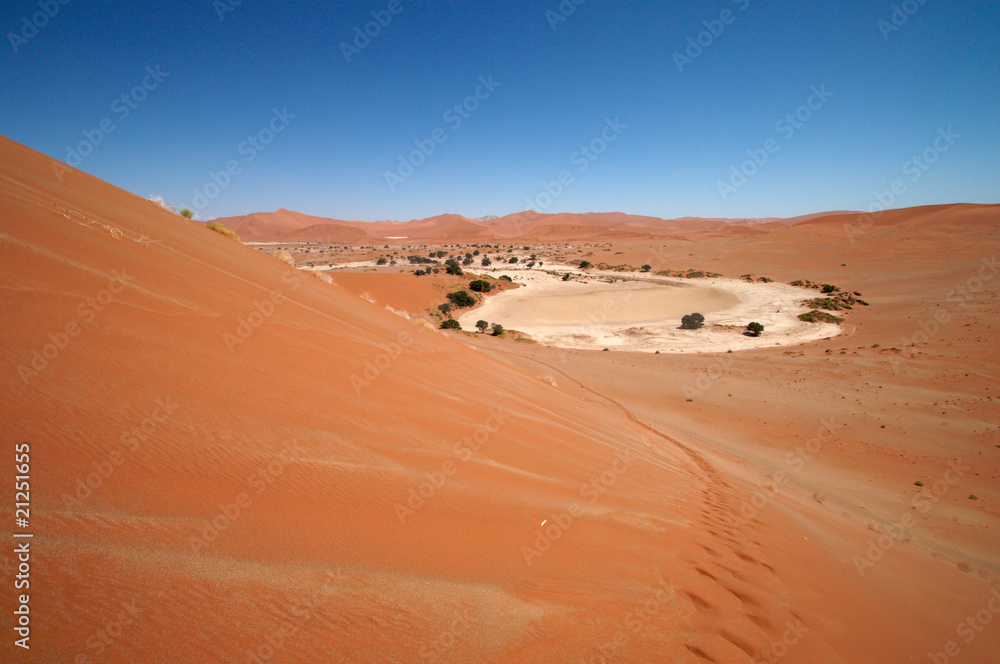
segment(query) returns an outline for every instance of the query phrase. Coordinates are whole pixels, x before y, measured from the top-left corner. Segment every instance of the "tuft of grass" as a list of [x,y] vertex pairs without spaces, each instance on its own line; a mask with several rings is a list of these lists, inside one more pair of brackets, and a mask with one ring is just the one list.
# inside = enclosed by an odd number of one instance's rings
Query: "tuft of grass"
[[207,228],[237,241],[241,242],[239,235],[234,231],[216,222],[210,222],[206,223],[206,228]]
[[686,401],[689,402],[693,402],[693,398],[687,398]]
[[978,496],[974,495],[975,494],[970,494],[969,497],[970,500],[978,500]]
[[924,486],[924,483],[921,481],[915,481],[914,484],[915,486],[922,487]]

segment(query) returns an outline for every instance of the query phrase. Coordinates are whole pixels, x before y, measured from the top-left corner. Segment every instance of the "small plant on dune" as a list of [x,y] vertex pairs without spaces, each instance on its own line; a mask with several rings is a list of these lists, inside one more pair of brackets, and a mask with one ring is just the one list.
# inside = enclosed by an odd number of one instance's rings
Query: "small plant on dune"
[[193,219],[193,213],[190,209],[186,208],[182,208],[179,212],[180,216],[181,216],[189,220]]
[[205,227],[207,228],[237,241],[241,241],[239,235],[234,231],[216,222],[208,222]]
[[440,326],[441,329],[452,329],[461,330],[461,327],[458,321],[449,318],[449,319],[443,321]]
[[479,320],[476,322],[476,326],[479,332],[485,332],[489,326],[488,322],[484,320]]
[[501,275],[500,274],[499,279],[504,280],[508,282],[513,283],[513,281],[511,277],[507,275]]
[[503,334],[504,330],[503,326],[497,322],[492,325],[493,336],[500,336]]
[[834,292],[840,289],[836,286],[831,284],[823,284],[821,289],[822,293],[826,294]]
[[705,319],[703,315],[699,313],[693,313],[682,317],[681,322],[681,328],[694,330],[702,327]]
[[585,260],[581,260],[579,264],[579,268],[585,270],[590,268],[593,267],[592,263],[588,261]]
[[445,303],[438,305],[438,309],[445,315],[450,315],[452,308],[452,304],[448,303]]
[[764,330],[764,326],[757,322],[752,322],[748,324],[747,329],[754,337],[759,337]]

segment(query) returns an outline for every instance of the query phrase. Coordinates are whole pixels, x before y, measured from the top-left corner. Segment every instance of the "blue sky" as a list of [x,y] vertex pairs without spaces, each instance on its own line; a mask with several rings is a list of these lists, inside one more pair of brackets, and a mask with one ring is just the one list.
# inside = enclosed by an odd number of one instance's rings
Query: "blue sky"
[[0,12],[5,39],[0,48],[0,133],[141,196],[159,195],[175,205],[195,208],[202,219],[287,208],[336,219],[411,219],[449,212],[474,217],[536,209],[546,212],[620,211],[664,217],[785,217],[832,209],[868,209],[881,198],[890,207],[959,202],[1000,203],[1000,13],[995,0],[807,3],[778,0],[652,3],[633,0],[553,0],[433,2],[381,0],[359,2],[232,0],[121,2],[113,0],[6,0]]

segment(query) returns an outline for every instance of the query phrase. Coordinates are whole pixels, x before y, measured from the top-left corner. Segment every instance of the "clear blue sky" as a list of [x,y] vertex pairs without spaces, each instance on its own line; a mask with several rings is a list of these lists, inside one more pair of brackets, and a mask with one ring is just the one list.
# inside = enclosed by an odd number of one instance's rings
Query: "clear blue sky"
[[[875,0],[808,3],[786,0],[652,3],[635,0],[585,0],[564,18],[558,0],[432,2],[379,0],[359,2],[216,0],[122,2],[112,0],[41,0],[55,16],[45,16],[38,0],[5,0],[0,11],[4,39],[0,69],[0,133],[60,160],[71,160],[67,147],[100,140],[80,162],[81,169],[141,196],[160,195],[177,206],[198,206],[201,219],[286,208],[333,218],[405,220],[450,212],[472,217],[507,214],[532,207],[548,212],[621,211],[659,216],[782,217],[834,209],[865,209],[899,180],[893,207],[955,202],[1000,203],[1000,15],[996,0],[912,0],[892,24],[893,2]],[[391,189],[386,179],[418,145],[434,144],[434,152]],[[373,16],[392,20],[348,59],[342,49]],[[215,189],[211,178],[233,160],[235,169],[226,186]],[[746,164],[747,180],[730,178],[754,153],[764,164]],[[447,111],[480,92],[463,116]],[[491,91],[478,82],[489,77],[500,85]],[[701,32],[702,49],[685,52]],[[782,118],[798,111],[797,128]],[[273,119],[274,108],[294,116]],[[590,144],[602,154],[577,152]],[[930,163],[910,161],[924,153]]]

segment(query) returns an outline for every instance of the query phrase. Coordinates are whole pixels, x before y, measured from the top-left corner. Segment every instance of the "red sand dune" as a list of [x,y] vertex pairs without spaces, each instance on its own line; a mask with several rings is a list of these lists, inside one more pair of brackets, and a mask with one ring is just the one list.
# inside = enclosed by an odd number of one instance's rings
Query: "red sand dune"
[[[306,241],[354,244],[376,241],[394,241],[398,238],[431,240],[445,242],[460,240],[473,241],[522,240],[553,241],[595,241],[643,239],[687,233],[700,232],[712,237],[734,234],[745,235],[750,227],[762,232],[774,230],[803,221],[841,213],[822,213],[784,220],[683,218],[669,220],[617,212],[575,214],[567,213],[547,214],[530,211],[518,213],[488,221],[470,220],[460,215],[448,214],[405,222],[364,222],[327,219],[281,209],[273,213],[254,213],[241,217],[220,218],[216,221],[236,231],[244,241]],[[364,233],[351,233],[343,227],[350,227]]]
[[[4,314],[0,337],[7,361],[0,405],[9,445],[27,441],[31,451],[31,651],[14,648],[10,630],[1,650],[3,662],[598,662],[744,662],[771,657],[787,663],[922,661],[956,639],[962,662],[995,662],[1000,642],[995,624],[964,641],[955,631],[960,621],[992,606],[987,582],[901,543],[862,577],[850,561],[873,533],[833,510],[789,492],[775,492],[754,517],[737,519],[755,487],[737,455],[564,379],[560,389],[538,379],[529,359],[501,362],[446,335],[427,330],[79,171],[55,183],[49,158],[0,138],[0,256]],[[2,611],[13,615],[12,555],[7,548]]]

